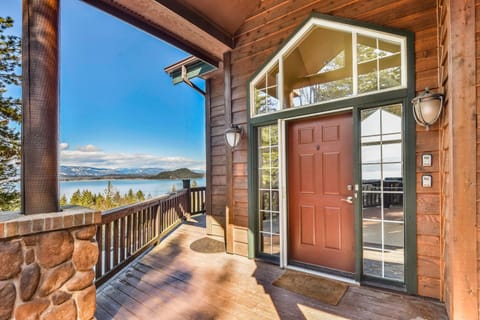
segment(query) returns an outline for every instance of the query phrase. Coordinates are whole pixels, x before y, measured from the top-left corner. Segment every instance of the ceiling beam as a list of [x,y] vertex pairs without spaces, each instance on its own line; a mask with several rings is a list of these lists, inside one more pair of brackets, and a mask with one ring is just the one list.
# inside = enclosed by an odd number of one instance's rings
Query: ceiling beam
[[182,17],[191,23],[204,31],[221,42],[227,46],[232,49],[234,48],[234,41],[233,36],[229,34],[224,30],[219,27],[200,14],[185,6],[179,2],[175,0],[154,0],[158,3]]
[[210,64],[218,67],[221,60],[205,50],[194,44],[184,39],[179,39],[179,37],[172,32],[158,25],[150,23],[141,17],[130,11],[126,11],[119,7],[113,2],[107,2],[95,0],[82,0],[85,2],[124,21],[144,31],[169,43],[174,46],[195,56]]

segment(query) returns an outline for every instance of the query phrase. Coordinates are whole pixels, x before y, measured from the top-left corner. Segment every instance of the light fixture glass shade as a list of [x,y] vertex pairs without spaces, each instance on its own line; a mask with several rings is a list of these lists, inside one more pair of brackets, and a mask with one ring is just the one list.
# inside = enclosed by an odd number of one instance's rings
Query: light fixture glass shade
[[416,97],[412,100],[414,117],[416,121],[419,125],[427,127],[427,129],[437,121],[442,111],[444,98],[443,94],[434,93],[430,93],[427,87],[424,93]]
[[231,124],[233,125],[225,131],[225,137],[226,141],[229,146],[229,147],[233,148],[237,147],[240,143],[242,134],[242,128],[236,125]]

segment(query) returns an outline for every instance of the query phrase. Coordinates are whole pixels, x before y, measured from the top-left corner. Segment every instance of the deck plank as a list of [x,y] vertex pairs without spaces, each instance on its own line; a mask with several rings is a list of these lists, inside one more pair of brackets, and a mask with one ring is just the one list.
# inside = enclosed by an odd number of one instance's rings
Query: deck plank
[[196,252],[190,249],[190,243],[205,236],[204,216],[185,223],[168,237],[163,242],[104,285],[97,291],[97,309],[96,316],[98,320],[113,319],[226,319],[231,320],[254,319],[266,320],[275,319],[360,319],[396,320],[411,319],[447,319],[443,304],[435,301],[366,287],[350,286],[339,305],[334,306],[273,286],[272,282],[285,272],[277,266],[223,253],[208,254]]

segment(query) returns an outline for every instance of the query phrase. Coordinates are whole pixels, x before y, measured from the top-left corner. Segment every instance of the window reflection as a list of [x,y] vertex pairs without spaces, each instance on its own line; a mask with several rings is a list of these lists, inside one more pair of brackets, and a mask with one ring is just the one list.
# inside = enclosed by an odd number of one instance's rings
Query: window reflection
[[304,106],[324,101],[350,96],[353,94],[352,58],[352,33],[325,28],[317,27],[310,32],[284,59],[284,94],[285,108]]
[[258,159],[259,195],[258,199],[260,239],[260,252],[271,255],[279,255],[279,196],[278,183],[279,179],[278,160],[278,130],[276,125],[260,127],[258,130]]
[[366,275],[404,282],[404,223],[402,153],[402,106],[399,104],[390,106],[361,110],[361,117],[362,205],[363,229],[363,272]]

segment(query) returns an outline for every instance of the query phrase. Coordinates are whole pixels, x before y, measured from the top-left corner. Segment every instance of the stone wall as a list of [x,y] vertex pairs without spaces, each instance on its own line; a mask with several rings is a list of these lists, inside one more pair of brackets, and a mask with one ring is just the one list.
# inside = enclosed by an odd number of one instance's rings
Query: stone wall
[[[17,236],[0,239],[0,320],[11,319],[76,319],[89,320],[94,318],[96,302],[96,289],[94,283],[95,273],[93,268],[98,258],[98,247],[95,239],[97,215],[93,215],[89,212],[89,221],[85,221],[84,210],[82,214],[54,213],[62,218],[72,216],[71,225],[62,224],[63,229],[45,231],[48,219],[44,217],[43,228],[40,232],[23,232],[26,221],[39,220],[36,214],[30,219],[23,217],[20,222],[16,221]],[[6,223],[0,221],[0,225]]]

